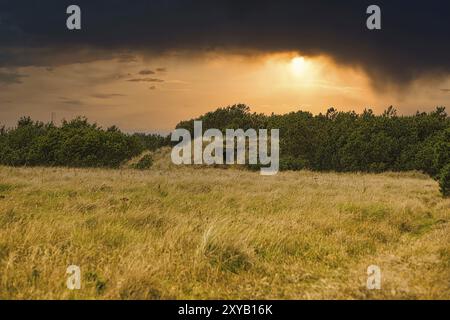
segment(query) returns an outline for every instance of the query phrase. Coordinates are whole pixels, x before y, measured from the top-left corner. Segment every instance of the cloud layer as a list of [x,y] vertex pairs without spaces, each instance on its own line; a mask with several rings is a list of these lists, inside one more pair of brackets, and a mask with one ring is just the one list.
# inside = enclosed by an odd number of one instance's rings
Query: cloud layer
[[66,29],[66,8],[74,1],[58,0],[39,1],[9,0],[0,0],[0,67],[31,66],[50,66],[118,57],[122,62],[133,61],[133,53],[156,55],[177,51],[204,52],[210,50],[242,51],[248,54],[284,51],[298,51],[306,55],[328,54],[339,63],[361,67],[370,75],[375,84],[390,83],[404,84],[421,76],[438,76],[450,74],[450,2],[443,0],[417,1],[376,1],[382,10],[382,31],[369,31],[366,27],[366,7],[374,2],[364,0],[326,1],[214,0],[154,0],[150,1],[86,0],[76,1],[82,10],[82,31],[70,31]]
[[22,78],[26,77],[26,75],[15,73],[17,72],[4,72],[0,71],[0,85],[20,84],[22,83]]

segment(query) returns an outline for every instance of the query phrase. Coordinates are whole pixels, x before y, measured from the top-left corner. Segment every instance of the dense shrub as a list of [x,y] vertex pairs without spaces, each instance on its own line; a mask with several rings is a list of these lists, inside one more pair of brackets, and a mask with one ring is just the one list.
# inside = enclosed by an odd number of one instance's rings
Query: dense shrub
[[290,170],[295,171],[307,168],[307,164],[301,159],[299,159],[291,157],[287,157],[285,158],[281,158],[280,161],[280,170]]
[[166,146],[170,144],[170,137],[169,135],[164,137],[158,134],[152,134],[136,133],[132,135],[139,139],[142,144],[146,150],[154,151],[164,146]]
[[[255,128],[280,129],[280,170],[299,170],[304,168],[321,171],[356,171],[371,172],[420,170],[436,178],[444,165],[450,161],[450,119],[442,106],[428,113],[419,113],[409,116],[398,116],[395,108],[389,107],[382,115],[376,115],[369,108],[360,114],[353,112],[340,112],[331,107],[325,114],[314,115],[308,112],[299,111],[281,115],[267,115],[251,113],[248,106],[240,104],[218,109],[192,120],[180,122],[176,127],[193,131],[193,120],[203,120],[203,130],[217,128],[223,131],[227,128]],[[248,166],[255,170],[259,166]]]
[[32,121],[28,116],[19,120],[17,127],[9,130],[3,128],[0,132],[0,164],[15,166],[60,166],[83,167],[118,167],[125,161],[141,153],[145,148],[141,138],[123,133],[116,127],[112,127],[105,130],[94,124],[90,124],[86,118],[79,117],[70,121],[64,121],[60,127],[50,124]]
[[141,159],[133,165],[133,168],[141,170],[149,169],[153,164],[153,159],[151,155],[149,154],[145,154]]
[[446,197],[450,196],[450,163],[445,166],[444,166],[439,175],[439,180],[440,190],[443,196]]
[[[420,170],[438,179],[444,166],[450,162],[450,120],[443,107],[438,107],[435,111],[427,113],[417,113],[411,116],[398,116],[394,108],[390,107],[382,115],[376,115],[369,108],[360,114],[353,112],[340,112],[331,107],[325,114],[314,115],[308,112],[299,111],[281,115],[268,115],[251,113],[248,106],[240,104],[210,112],[196,119],[203,121],[203,130],[215,128],[224,131],[228,128],[280,129],[280,170],[295,170],[306,169],[322,171],[361,171],[370,172]],[[157,135],[136,134],[130,135],[122,133],[116,126],[105,130],[94,124],[89,124],[85,118],[77,118],[71,121],[64,121],[60,127],[33,121],[29,118],[21,118],[16,128],[8,129],[0,126],[0,164],[17,166],[26,165],[50,165],[86,167],[95,167],[100,166],[115,167],[146,150],[154,150],[170,143],[170,138]],[[178,123],[177,128],[184,128],[193,131],[193,119]],[[259,165],[247,166],[255,171]]]

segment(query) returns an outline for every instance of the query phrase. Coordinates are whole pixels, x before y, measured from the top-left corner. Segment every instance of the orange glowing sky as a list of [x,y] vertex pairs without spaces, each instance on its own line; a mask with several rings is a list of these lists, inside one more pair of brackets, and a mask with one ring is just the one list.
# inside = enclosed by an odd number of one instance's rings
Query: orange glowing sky
[[178,53],[157,57],[137,56],[126,61],[114,60],[103,60],[87,63],[71,64],[53,68],[23,67],[15,70],[24,76],[15,83],[0,86],[0,123],[12,126],[21,115],[29,115],[36,120],[49,121],[53,112],[56,121],[83,115],[103,126],[116,125],[127,131],[159,132],[167,133],[181,120],[189,119],[220,107],[236,103],[244,103],[250,106],[252,111],[270,114],[302,110],[314,113],[325,112],[330,105],[340,110],[362,111],[366,107],[373,108],[375,112],[381,112],[390,105],[394,105],[401,114],[413,113],[417,110],[428,111],[439,105],[450,105],[449,79],[432,82],[425,79],[417,80],[407,88],[390,88],[382,85],[375,89],[367,75],[361,69],[336,65],[331,59],[324,56],[309,57],[296,53],[283,53],[260,55],[243,55],[219,53],[211,53],[198,56]]

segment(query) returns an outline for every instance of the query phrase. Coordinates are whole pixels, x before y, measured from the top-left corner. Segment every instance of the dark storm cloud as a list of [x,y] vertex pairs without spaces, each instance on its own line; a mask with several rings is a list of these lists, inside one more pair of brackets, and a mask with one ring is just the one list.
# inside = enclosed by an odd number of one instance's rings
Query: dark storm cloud
[[[239,50],[245,52],[268,52],[294,50],[307,55],[327,54],[333,57],[337,62],[363,67],[378,84],[391,81],[405,83],[420,76],[429,74],[444,75],[450,73],[450,4],[449,0],[405,1],[395,0],[383,1],[349,0],[345,1],[229,0],[154,0],[150,1],[88,0],[75,1],[82,8],[82,31],[70,31],[66,29],[66,7],[74,2],[63,0],[31,1],[17,0],[0,0],[0,9],[3,26],[0,30],[0,66],[23,65],[50,65],[111,58],[116,54],[122,62],[132,62],[134,58],[130,51],[149,54],[159,54],[170,51],[188,50],[198,52],[210,50]],[[382,31],[369,31],[366,27],[366,7],[374,2],[382,8]],[[41,50],[41,55],[31,54],[35,50]]]
[[6,85],[17,84],[21,84],[22,82],[22,78],[26,77],[26,75],[21,74],[14,72],[8,72],[0,71],[0,85]]
[[134,55],[126,54],[120,54],[118,57],[118,61],[121,63],[131,63],[136,62],[138,61],[136,57]]

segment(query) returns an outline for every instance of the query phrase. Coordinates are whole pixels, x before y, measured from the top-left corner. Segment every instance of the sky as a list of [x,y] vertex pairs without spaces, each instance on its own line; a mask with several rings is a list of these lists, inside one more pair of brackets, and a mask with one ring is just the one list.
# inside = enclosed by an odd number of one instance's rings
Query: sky
[[[0,0],[0,123],[12,127],[20,116],[27,115],[42,121],[69,119],[81,114],[103,126],[116,125],[126,131],[168,133],[179,121],[192,118],[217,108],[237,103],[246,103],[254,112],[283,113],[300,110],[323,114],[331,106],[343,111],[354,110],[359,112],[368,107],[379,113],[393,104],[401,115],[433,110],[437,106],[450,106],[450,3],[446,1],[376,1],[381,8],[382,30],[366,29],[366,8],[373,3],[362,0],[334,1],[278,1],[188,0],[82,1],[50,0],[44,1]],[[67,30],[66,25],[66,7],[76,3],[81,9],[82,30]]]

